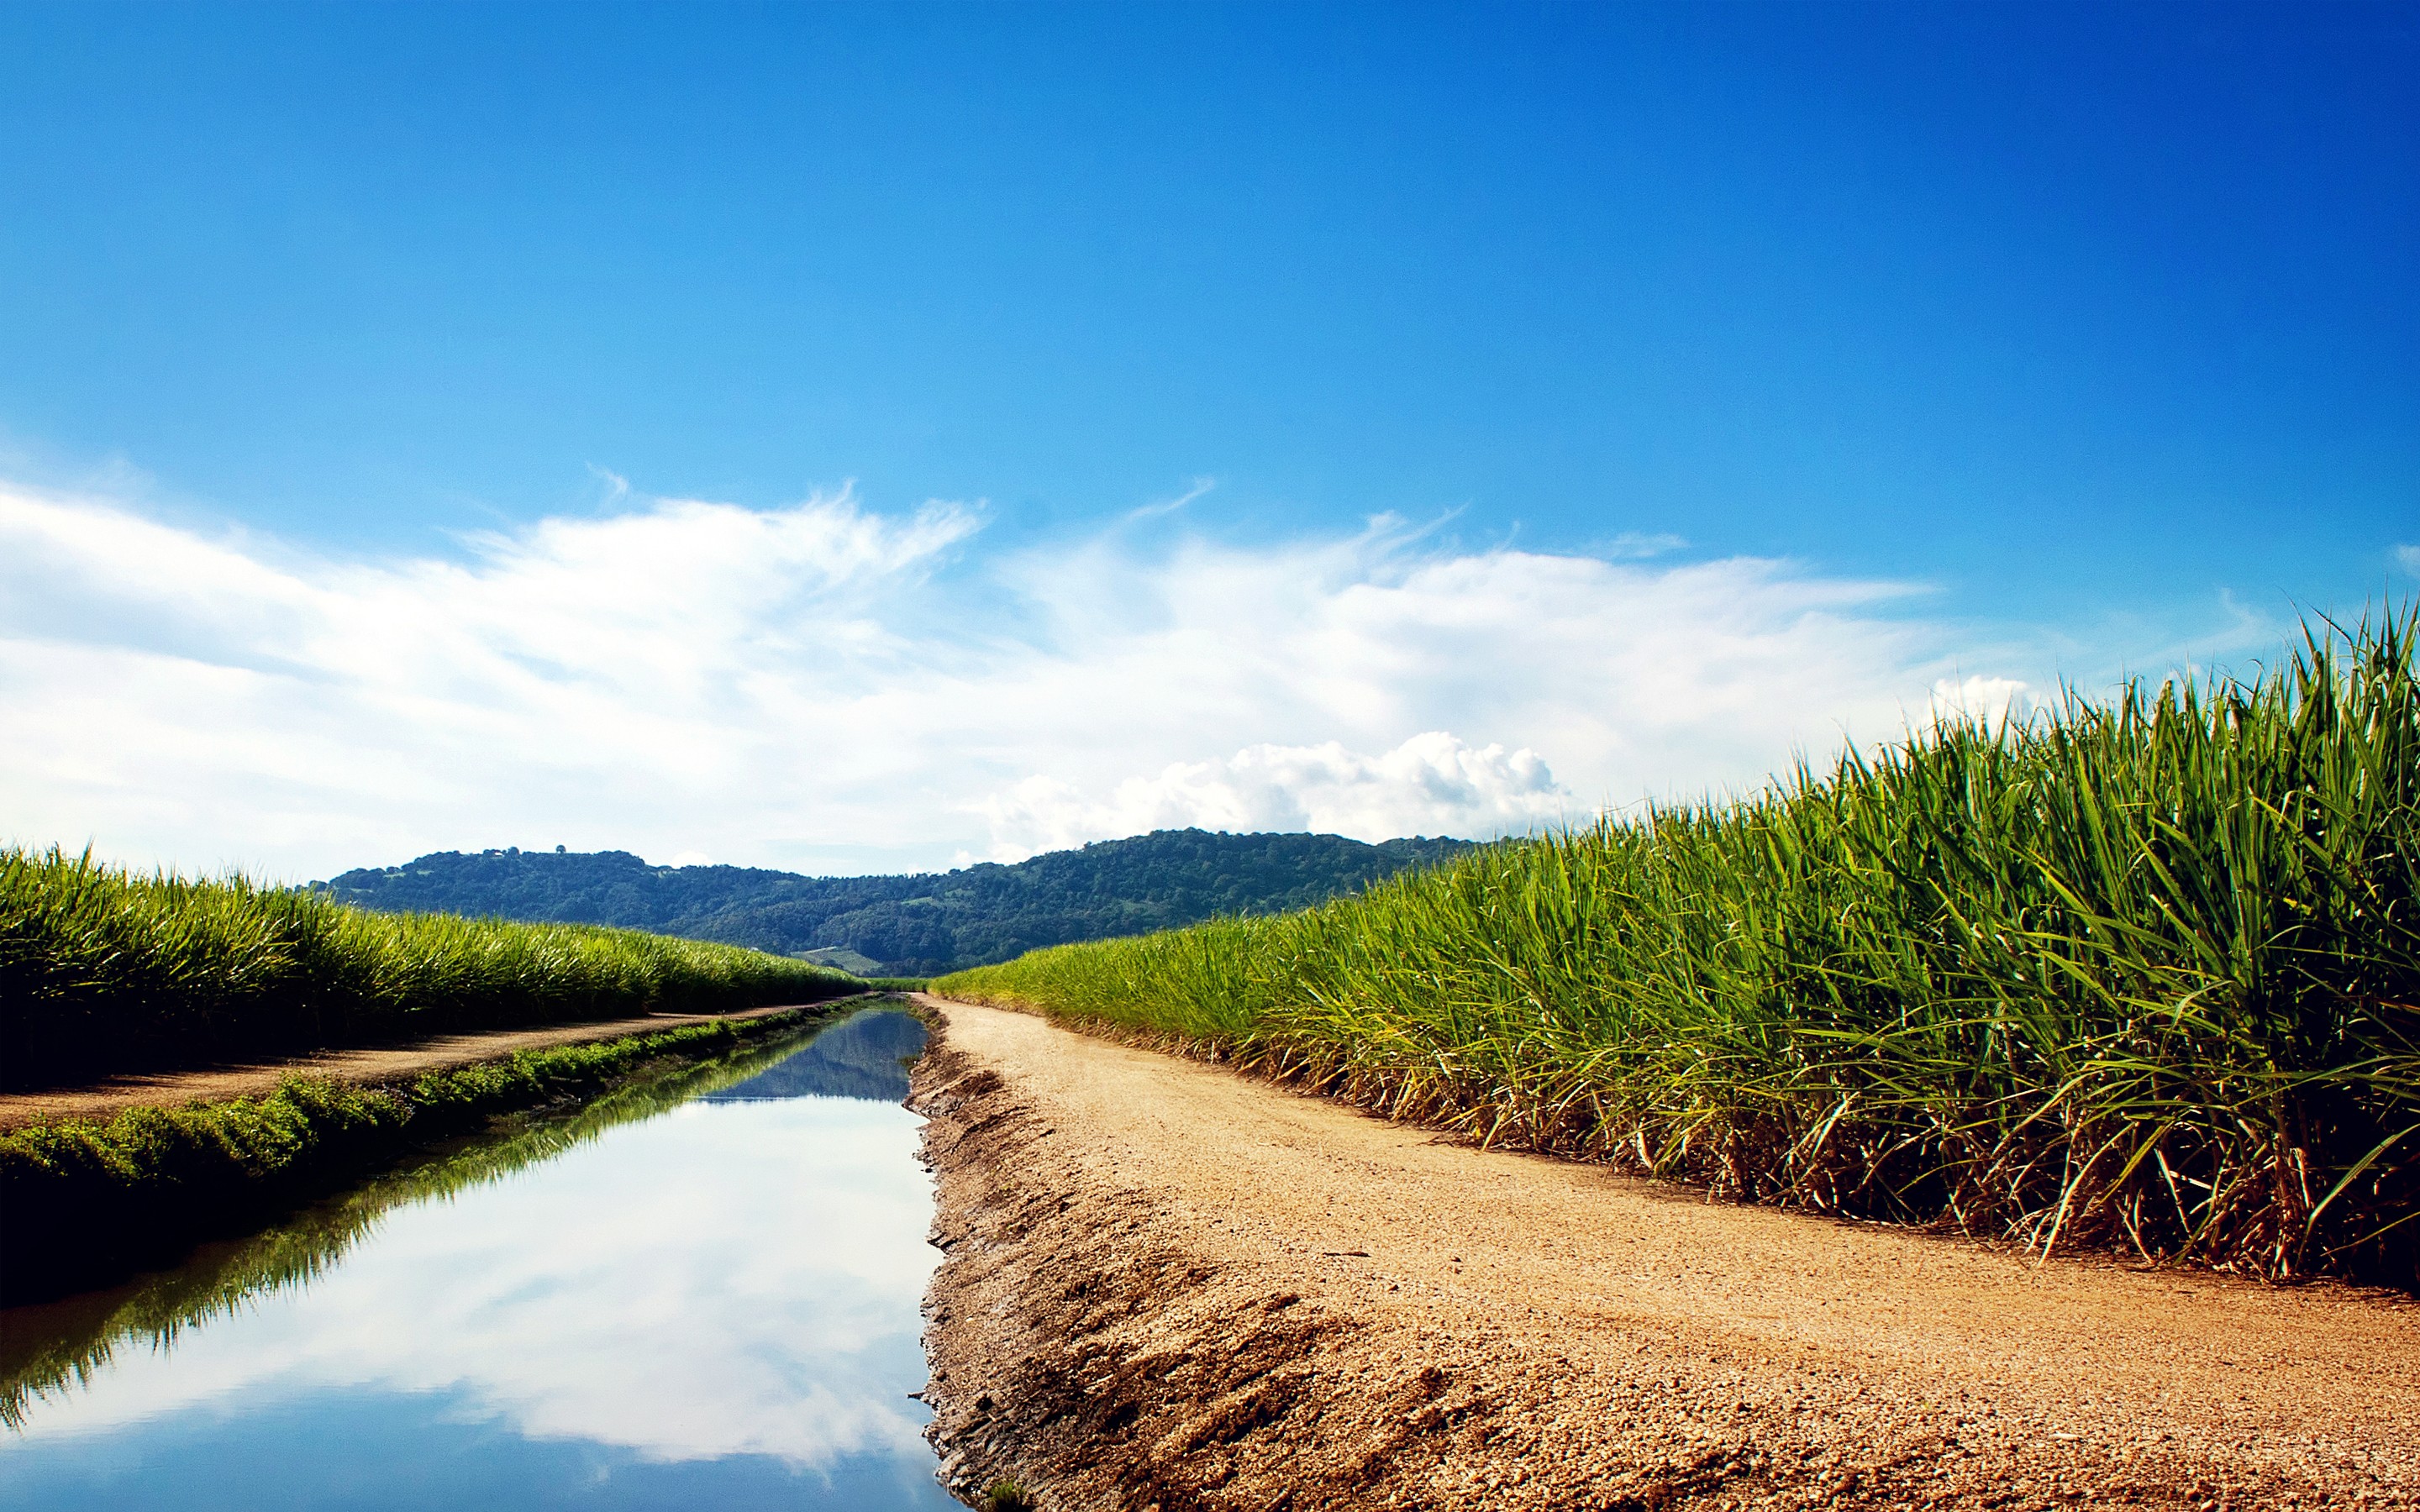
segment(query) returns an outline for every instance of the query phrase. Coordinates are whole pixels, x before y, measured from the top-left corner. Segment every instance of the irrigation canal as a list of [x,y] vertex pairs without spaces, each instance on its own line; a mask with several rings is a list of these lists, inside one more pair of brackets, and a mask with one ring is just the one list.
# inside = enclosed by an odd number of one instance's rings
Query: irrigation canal
[[0,1508],[951,1508],[923,1440],[919,1304],[939,1255],[926,1244],[932,1186],[915,1158],[919,1120],[901,1105],[923,1026],[897,1011],[866,1011],[828,1028],[614,1094],[581,1111],[439,1154],[327,1203],[280,1228],[200,1251],[182,1267],[110,1291],[0,1314]]

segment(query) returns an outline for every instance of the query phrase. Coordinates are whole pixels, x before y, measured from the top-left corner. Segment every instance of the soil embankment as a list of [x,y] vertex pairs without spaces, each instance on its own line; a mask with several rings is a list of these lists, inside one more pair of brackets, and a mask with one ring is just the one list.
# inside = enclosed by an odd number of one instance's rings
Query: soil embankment
[[[720,1021],[741,1021],[799,1011],[800,1005],[776,1005],[721,1014],[651,1013],[635,1017],[524,1029],[466,1033],[379,1047],[327,1051],[290,1058],[240,1062],[190,1070],[121,1073],[88,1085],[0,1094],[0,1133],[63,1119],[109,1118],[136,1106],[178,1106],[193,1101],[215,1102],[271,1093],[288,1076],[316,1077],[363,1086],[397,1082],[432,1071],[450,1070],[506,1057],[518,1051],[609,1041]],[[848,999],[831,999],[810,1006],[824,1009],[845,1004]]]
[[2276,1288],[2206,1274],[2022,1257],[1890,1228],[1725,1205],[1590,1166],[1472,1148],[1202,1065],[1074,1034],[1030,1016],[925,999],[944,1023],[915,1074],[946,1257],[928,1303],[934,1435],[954,1487],[969,1498],[1004,1477],[1050,1508],[1732,1508],[1808,1506],[2420,1507],[2420,1304],[2332,1287]]

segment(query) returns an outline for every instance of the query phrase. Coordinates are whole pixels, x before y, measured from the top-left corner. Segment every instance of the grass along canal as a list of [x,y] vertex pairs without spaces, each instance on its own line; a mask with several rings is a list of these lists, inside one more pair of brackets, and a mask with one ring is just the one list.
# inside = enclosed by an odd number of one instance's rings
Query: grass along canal
[[0,1506],[204,1508],[460,1506],[946,1508],[923,1440],[919,1304],[938,1256],[926,1243],[931,1181],[915,1159],[919,1120],[900,1103],[923,1030],[910,1014],[881,1009],[617,1091],[567,1117],[533,1121],[426,1158],[244,1241],[203,1246],[179,1266],[112,1289],[0,1313]]

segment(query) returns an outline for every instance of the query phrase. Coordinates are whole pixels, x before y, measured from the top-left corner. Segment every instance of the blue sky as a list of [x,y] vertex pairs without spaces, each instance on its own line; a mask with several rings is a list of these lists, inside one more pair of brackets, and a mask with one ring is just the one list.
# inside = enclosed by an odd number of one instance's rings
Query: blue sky
[[[1798,750],[1878,735],[1948,681],[2029,687],[2267,653],[2299,607],[2355,609],[2419,558],[2420,435],[2420,8],[2404,7],[74,7],[0,12],[0,482],[23,501],[0,673],[19,711],[107,737],[0,772],[15,838],[196,865],[332,868],[439,844],[582,842],[830,870],[942,863],[1171,820],[1509,828],[1609,802],[1749,783]],[[529,570],[616,584],[612,551],[686,519],[708,539],[858,540],[865,579],[761,604],[701,566],[687,589],[763,616],[699,633],[673,599],[634,638],[709,637],[662,693],[579,662],[602,600],[505,625]],[[298,650],[375,601],[392,615],[488,619],[520,691],[437,661],[379,693],[357,663]],[[1518,706],[1484,696],[1510,646],[1458,621],[1515,622],[1437,584],[1481,581],[1580,639],[1519,646],[1566,667],[1610,634],[1631,650]],[[1678,603],[1748,605],[1749,640],[1866,676],[1721,655],[1692,673],[1702,706],[1650,685]],[[1329,604],[1282,647],[1222,640],[1234,627],[1177,581],[1220,562],[1287,605]],[[743,797],[810,729],[817,703],[884,757],[780,798]],[[1002,709],[977,730],[900,705],[939,686],[1018,695],[1074,733],[1046,737]],[[1236,678],[1164,720],[1118,724],[1151,644],[1163,680]],[[541,772],[562,744],[613,744],[577,717],[662,727],[581,773]],[[1394,606],[1362,652],[1335,652],[1336,618],[1374,594]],[[513,728],[503,710],[601,697],[611,710]],[[491,754],[492,805],[443,785],[473,748]],[[329,788],[309,766],[396,763],[377,790]],[[1331,789],[1396,793],[1374,808],[1303,798],[1305,761]],[[264,601],[310,605],[318,630],[258,632]],[[682,726],[724,731],[685,779]],[[236,680],[185,714],[160,690]],[[131,764],[128,743],[223,755]],[[463,748],[417,743],[456,714]],[[1770,729],[1740,715],[1800,698]]]

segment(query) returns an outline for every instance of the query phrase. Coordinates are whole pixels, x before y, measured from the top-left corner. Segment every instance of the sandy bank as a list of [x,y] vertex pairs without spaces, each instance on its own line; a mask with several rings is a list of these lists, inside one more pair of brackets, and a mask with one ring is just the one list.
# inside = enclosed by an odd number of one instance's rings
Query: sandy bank
[[2420,1506],[2420,1305],[2335,1288],[2273,1288],[2205,1275],[2021,1258],[1881,1227],[1717,1205],[1593,1167],[1472,1149],[1218,1070],[1069,1033],[1037,1018],[927,999],[946,1022],[916,1074],[946,1257],[929,1301],[934,1432],[950,1473],[968,1493],[1006,1476],[1054,1508],[1990,1506]]

